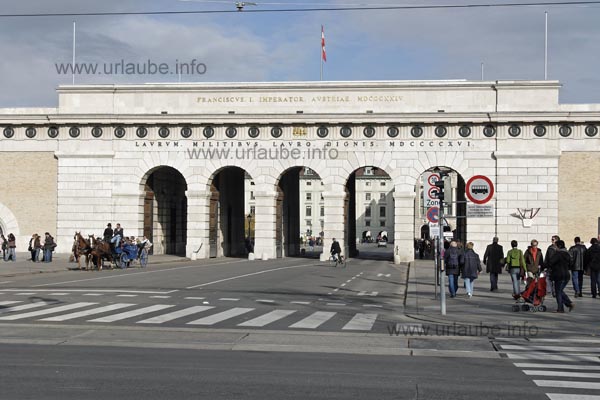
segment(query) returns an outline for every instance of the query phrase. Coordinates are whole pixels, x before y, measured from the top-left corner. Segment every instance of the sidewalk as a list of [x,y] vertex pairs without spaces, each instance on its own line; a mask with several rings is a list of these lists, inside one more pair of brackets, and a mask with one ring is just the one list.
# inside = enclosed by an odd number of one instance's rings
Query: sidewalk
[[573,312],[561,314],[553,313],[557,308],[556,299],[549,293],[544,300],[548,310],[544,312],[511,311],[515,302],[512,298],[512,286],[509,274],[505,272],[499,276],[499,292],[490,292],[489,274],[482,272],[479,278],[475,281],[473,297],[469,299],[463,286],[463,280],[459,278],[459,290],[456,298],[449,298],[446,277],[444,289],[446,293],[446,315],[441,315],[439,291],[436,300],[435,293],[434,263],[430,260],[415,260],[410,267],[405,310],[406,315],[414,320],[424,324],[443,325],[449,330],[467,334],[471,332],[485,336],[487,330],[494,328],[503,336],[542,336],[562,334],[577,334],[596,335],[600,334],[600,299],[593,299],[590,294],[589,276],[584,278],[584,298],[574,298],[571,283],[566,289],[566,294],[576,303]]
[[[23,275],[43,273],[51,273],[62,272],[79,268],[78,264],[68,262],[69,254],[54,254],[53,259],[51,263],[45,263],[39,262],[35,263],[28,260],[31,257],[29,253],[17,253],[17,261],[3,261],[0,257],[0,277],[11,277]],[[187,258],[169,255],[151,255],[149,259],[150,266],[168,264],[189,261]]]

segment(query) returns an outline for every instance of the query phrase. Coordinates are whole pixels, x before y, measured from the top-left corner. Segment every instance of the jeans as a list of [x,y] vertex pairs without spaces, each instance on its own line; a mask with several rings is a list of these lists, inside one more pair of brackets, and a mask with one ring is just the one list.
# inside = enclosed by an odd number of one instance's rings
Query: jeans
[[33,260],[34,262],[38,262],[39,258],[40,250],[40,248],[36,248],[33,252],[34,256],[33,255]]
[[573,289],[576,295],[581,292],[581,288],[579,284],[580,278],[579,280],[579,275],[582,274],[582,271],[572,271],[572,283]]
[[116,235],[116,236],[112,238],[110,242],[115,244],[115,248],[119,247],[121,239],[121,237],[120,235]]
[[498,289],[498,273],[492,273],[494,272],[490,273],[490,279],[491,289],[496,290]]
[[590,273],[591,286],[592,296],[595,297],[598,295],[598,287],[600,287],[600,270],[591,270]]
[[48,263],[52,261],[52,250],[50,249],[44,249],[44,262]]
[[14,262],[15,260],[16,262],[16,248],[10,248],[8,249],[8,253],[7,262],[9,258],[10,259]]
[[466,290],[468,294],[472,294],[473,292],[474,280],[470,278],[464,278],[465,286],[466,286]]
[[572,303],[571,299],[564,292],[565,287],[568,285],[568,279],[563,281],[554,281],[554,285],[556,293],[556,298],[558,307],[558,311],[564,311],[564,306],[571,307]]
[[458,275],[456,274],[451,274],[449,275],[448,276],[448,286],[450,294],[453,298],[455,296],[457,291]]
[[519,295],[520,293],[520,268],[510,268],[510,275],[512,280],[513,290],[513,294],[515,295]]

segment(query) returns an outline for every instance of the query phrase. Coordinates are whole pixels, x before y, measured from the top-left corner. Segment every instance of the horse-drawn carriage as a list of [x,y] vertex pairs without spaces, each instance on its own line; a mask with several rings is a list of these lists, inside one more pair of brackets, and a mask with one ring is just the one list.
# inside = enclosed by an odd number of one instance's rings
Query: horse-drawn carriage
[[85,269],[89,269],[90,261],[98,270],[102,270],[104,260],[109,261],[111,267],[123,269],[134,266],[137,261],[142,268],[147,267],[148,257],[148,250],[144,247],[141,251],[138,259],[138,246],[132,243],[122,242],[117,246],[111,246],[110,242],[100,239],[95,238],[94,235],[90,235],[88,239],[83,238],[80,232],[76,232],[74,239],[75,243],[73,247],[74,258],[81,268],[82,256],[85,260]]

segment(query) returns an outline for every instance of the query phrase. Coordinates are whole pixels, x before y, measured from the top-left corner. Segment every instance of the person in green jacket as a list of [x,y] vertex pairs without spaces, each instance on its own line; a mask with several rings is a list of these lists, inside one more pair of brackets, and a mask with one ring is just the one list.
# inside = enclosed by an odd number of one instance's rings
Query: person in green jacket
[[513,288],[513,299],[520,299],[520,283],[521,277],[526,276],[526,266],[524,258],[523,253],[518,247],[518,242],[515,240],[511,240],[511,250],[509,250],[506,256],[506,268],[509,272],[512,280]]

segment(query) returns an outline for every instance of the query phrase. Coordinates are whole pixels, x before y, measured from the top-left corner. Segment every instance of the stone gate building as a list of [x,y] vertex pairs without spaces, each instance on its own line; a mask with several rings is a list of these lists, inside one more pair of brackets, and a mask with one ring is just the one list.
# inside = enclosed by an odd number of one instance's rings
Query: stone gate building
[[[356,229],[357,209],[354,198],[356,171],[369,166],[382,170],[391,177],[394,251],[404,262],[413,259],[413,239],[422,221],[414,202],[420,194],[420,176],[438,166],[458,174],[464,182],[474,175],[487,175],[495,185],[492,216],[464,218],[463,237],[474,242],[480,251],[497,234],[501,241],[538,239],[544,246],[556,232],[569,242],[578,234],[586,241],[598,234],[600,184],[596,176],[600,166],[600,105],[560,105],[558,81],[385,81],[361,82],[228,83],[60,86],[58,108],[0,109],[0,162],[4,178],[0,190],[0,227],[4,234],[11,232],[18,237],[18,251],[25,251],[31,233],[55,232],[59,251],[70,252],[74,231],[100,235],[107,222],[121,222],[127,235],[150,235],[157,251],[189,257],[195,251],[199,258],[244,255],[245,218],[253,218],[255,254],[266,259],[296,254],[300,231],[299,194],[300,172],[307,167],[322,179],[323,229],[326,250],[334,237],[351,247],[360,233]],[[245,214],[244,182],[249,175],[253,182],[253,215]],[[518,216],[518,208],[540,208],[539,213],[527,228]]]

